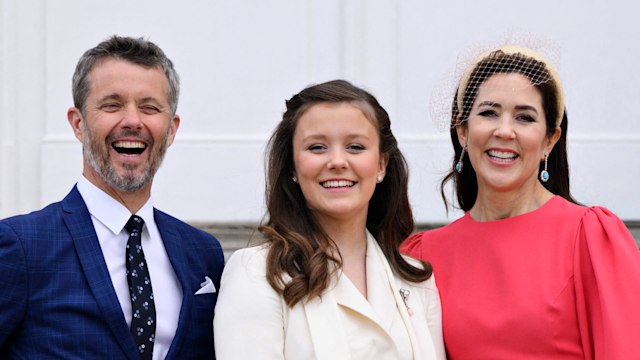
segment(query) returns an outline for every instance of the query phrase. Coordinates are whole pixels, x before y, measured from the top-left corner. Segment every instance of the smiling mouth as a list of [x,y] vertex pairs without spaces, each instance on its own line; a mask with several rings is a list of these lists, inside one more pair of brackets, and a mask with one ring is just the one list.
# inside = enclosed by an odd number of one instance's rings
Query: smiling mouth
[[145,143],[137,141],[115,141],[112,145],[115,151],[120,154],[133,155],[138,155],[144,152],[147,146]]
[[494,150],[490,150],[486,152],[490,158],[491,158],[496,161],[501,162],[509,162],[514,160],[519,157],[519,155],[513,152],[506,152]]
[[331,181],[327,181],[321,182],[321,186],[325,188],[334,188],[351,187],[355,185],[355,182],[346,180],[329,180]]

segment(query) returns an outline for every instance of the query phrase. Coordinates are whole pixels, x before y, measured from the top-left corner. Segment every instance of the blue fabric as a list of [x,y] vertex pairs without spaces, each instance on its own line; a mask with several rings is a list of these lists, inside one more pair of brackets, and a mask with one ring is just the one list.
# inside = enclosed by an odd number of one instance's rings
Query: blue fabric
[[[31,358],[98,359],[102,358],[139,359],[137,351],[114,290],[89,213],[76,187],[62,201],[30,214],[12,217],[0,221],[0,358],[22,359]],[[214,359],[213,331],[212,322],[217,294],[194,295],[206,275],[211,278],[218,290],[224,262],[222,250],[218,241],[212,236],[154,208],[154,216],[171,263],[182,287],[183,297],[178,326],[167,359]]]

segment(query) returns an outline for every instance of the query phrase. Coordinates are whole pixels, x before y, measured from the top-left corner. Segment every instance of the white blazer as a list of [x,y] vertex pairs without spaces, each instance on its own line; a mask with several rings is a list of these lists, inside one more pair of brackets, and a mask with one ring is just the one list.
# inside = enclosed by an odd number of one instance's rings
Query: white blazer
[[[367,278],[368,300],[360,293],[347,277],[339,273],[336,280],[320,297],[288,307],[281,296],[276,293],[267,282],[265,274],[268,245],[239,250],[232,255],[224,269],[214,317],[214,337],[217,360],[233,359],[319,359],[323,360],[348,359],[445,359],[442,331],[440,300],[434,277],[420,284],[406,282],[393,274],[382,252],[374,238],[367,232]],[[405,301],[401,295],[400,289],[410,291]]]

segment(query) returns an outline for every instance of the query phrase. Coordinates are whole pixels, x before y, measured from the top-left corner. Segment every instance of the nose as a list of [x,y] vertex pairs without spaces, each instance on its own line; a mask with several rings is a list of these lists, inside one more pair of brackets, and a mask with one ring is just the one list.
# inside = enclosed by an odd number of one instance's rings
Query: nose
[[502,139],[511,139],[515,138],[515,132],[513,127],[512,120],[511,116],[505,113],[500,119],[494,132],[494,135]]
[[125,111],[123,113],[123,117],[121,123],[124,128],[137,129],[141,129],[143,125],[142,122],[141,114],[138,108],[135,106],[130,105],[125,107]]
[[348,161],[345,152],[341,149],[337,149],[330,152],[329,156],[329,160],[327,164],[327,168],[335,170],[336,169],[344,169],[348,168]]

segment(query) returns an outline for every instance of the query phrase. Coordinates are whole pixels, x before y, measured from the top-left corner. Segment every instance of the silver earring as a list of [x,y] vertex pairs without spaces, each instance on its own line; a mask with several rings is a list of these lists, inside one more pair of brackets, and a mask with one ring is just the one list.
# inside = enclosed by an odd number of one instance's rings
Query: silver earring
[[546,183],[549,180],[550,176],[549,172],[547,171],[548,165],[548,154],[545,153],[544,155],[545,157],[545,161],[544,159],[545,165],[544,163],[544,168],[540,173],[539,177],[541,181]]
[[376,178],[378,183],[382,182],[383,178],[383,177],[381,174],[376,177],[378,178]]
[[467,145],[465,144],[462,149],[458,162],[455,165],[455,170],[457,173],[461,173],[463,169],[463,160],[465,152],[467,148]]
[[296,176],[295,175],[292,177],[292,181],[295,183],[298,183],[298,180]]

